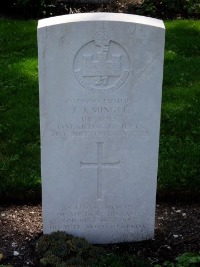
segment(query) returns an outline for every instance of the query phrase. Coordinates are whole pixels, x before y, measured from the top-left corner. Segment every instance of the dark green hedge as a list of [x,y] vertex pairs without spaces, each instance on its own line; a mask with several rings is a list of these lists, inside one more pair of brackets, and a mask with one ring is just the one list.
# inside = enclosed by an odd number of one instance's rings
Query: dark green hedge
[[175,18],[179,17],[188,18],[190,17],[197,18],[200,16],[200,1],[198,0],[148,0],[144,0],[142,5],[137,7],[140,14],[149,15],[161,18]]
[[183,18],[200,18],[200,0],[139,0],[137,5],[134,0],[121,0],[112,2],[112,4],[80,4],[79,0],[2,0],[1,7],[3,14],[16,17],[27,18],[39,18],[46,17],[71,13],[84,12],[88,12],[96,10],[99,11],[121,12],[142,15],[160,18],[162,19],[182,17]]
[[49,16],[56,15],[56,7],[55,5],[57,1],[55,0],[2,0],[1,9],[2,9],[2,13],[9,16],[19,17],[27,19],[30,18],[49,17]]

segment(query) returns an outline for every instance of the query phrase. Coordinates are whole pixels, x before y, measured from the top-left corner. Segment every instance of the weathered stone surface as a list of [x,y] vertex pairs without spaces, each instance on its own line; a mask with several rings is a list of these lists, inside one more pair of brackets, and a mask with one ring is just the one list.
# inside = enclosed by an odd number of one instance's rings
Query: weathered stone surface
[[164,40],[164,26],[162,21],[145,17],[123,14],[101,13],[92,13],[61,16],[39,21],[38,30],[40,102],[42,179],[43,197],[43,220],[45,233],[60,230],[79,236],[86,237],[91,243],[109,243],[142,240],[152,238],[154,234],[155,206],[159,136]]

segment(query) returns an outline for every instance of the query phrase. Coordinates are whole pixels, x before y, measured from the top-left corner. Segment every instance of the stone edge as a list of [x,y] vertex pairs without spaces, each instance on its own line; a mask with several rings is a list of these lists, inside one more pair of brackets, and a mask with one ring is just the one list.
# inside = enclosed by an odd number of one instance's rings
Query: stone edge
[[38,23],[38,29],[55,25],[63,24],[68,23],[79,22],[100,21],[106,21],[123,22],[141,24],[165,29],[165,27],[163,21],[161,20],[149,17],[142,16],[129,14],[119,13],[96,12],[92,13],[81,13],[65,15],[52,17],[44,19],[39,20]]

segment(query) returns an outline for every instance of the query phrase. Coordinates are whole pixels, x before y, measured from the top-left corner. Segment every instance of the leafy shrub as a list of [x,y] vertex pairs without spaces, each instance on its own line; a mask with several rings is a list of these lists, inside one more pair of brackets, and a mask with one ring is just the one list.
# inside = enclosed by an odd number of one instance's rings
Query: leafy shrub
[[112,267],[125,267],[129,266],[140,267],[150,267],[151,265],[148,261],[139,259],[134,256],[130,255],[126,253],[122,255],[117,255],[113,253],[106,253],[106,250],[99,246],[90,245],[84,238],[73,237],[73,236],[63,232],[55,232],[49,235],[44,235],[39,239],[37,243],[36,250],[41,266],[56,267],[66,267],[72,266],[81,267],[85,266],[96,267],[103,267],[107,266]]
[[200,266],[200,254],[188,252],[177,257],[176,260],[178,262],[174,263],[167,261],[162,264],[164,265],[155,265],[154,267],[186,267],[196,267]]
[[136,5],[136,8],[135,13],[139,15],[141,15],[155,17],[157,12],[156,4],[152,1],[147,0],[146,2],[145,0],[140,3]]
[[189,15],[200,15],[200,2],[196,0],[188,0],[190,1],[185,1],[183,6],[183,10],[185,10],[188,16]]
[[56,0],[7,0],[9,1],[5,0],[3,2],[3,11],[8,13],[11,15],[19,16],[25,18],[29,18],[42,17],[46,16],[48,17],[54,14],[55,14],[55,8]]
[[132,1],[132,3],[129,3],[127,12],[130,13],[154,17],[165,18],[175,18],[180,16],[183,17],[198,17],[200,14],[200,4],[199,0],[164,0],[160,1],[156,0],[143,0],[139,1]]
[[199,266],[200,264],[200,254],[192,253],[184,253],[184,254],[176,258],[176,259],[178,262],[178,267],[180,266],[187,267],[192,267]]
[[152,265],[146,260],[139,259],[134,256],[128,255],[130,254],[121,255],[117,255],[113,253],[111,253],[104,256],[102,257],[96,266],[97,267],[103,267],[107,266],[112,267],[125,267],[129,266],[136,267],[151,267]]
[[36,251],[40,259],[40,262],[42,266],[62,267],[67,266],[90,266],[95,263],[101,256],[105,254],[104,249],[100,247],[96,247],[91,245],[83,238],[74,237],[63,232],[56,232],[49,235],[45,235],[39,238],[37,245]]
[[195,16],[200,14],[200,5],[199,0],[164,0],[160,1],[154,0],[144,0],[142,5],[141,8],[143,8],[149,12],[154,15],[155,14],[160,17],[164,16],[165,17],[173,18],[177,16],[187,17],[191,16]]
[[198,18],[200,15],[200,4],[199,0],[160,0],[162,1],[154,0],[128,0],[112,1],[111,4],[92,4],[80,3],[79,1],[55,0],[3,0],[3,3],[1,3],[1,9],[4,14],[6,12],[10,15],[19,16],[25,18],[36,18],[47,17],[64,14],[71,13],[87,12],[94,11],[94,9],[98,11],[104,11],[121,12],[142,15],[161,18],[175,18],[180,16],[183,17],[193,17]]

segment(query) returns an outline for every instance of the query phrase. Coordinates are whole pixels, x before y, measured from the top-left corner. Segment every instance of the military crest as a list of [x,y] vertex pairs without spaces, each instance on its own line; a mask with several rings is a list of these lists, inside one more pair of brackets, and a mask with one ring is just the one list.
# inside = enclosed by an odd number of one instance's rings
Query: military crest
[[76,78],[83,87],[88,90],[95,93],[103,93],[112,92],[120,88],[124,84],[128,77],[130,69],[130,63],[128,55],[124,48],[116,42],[112,40],[110,34],[103,29],[100,29],[95,35],[93,40],[85,44],[84,46],[80,48],[75,57],[74,62],[74,71]]

